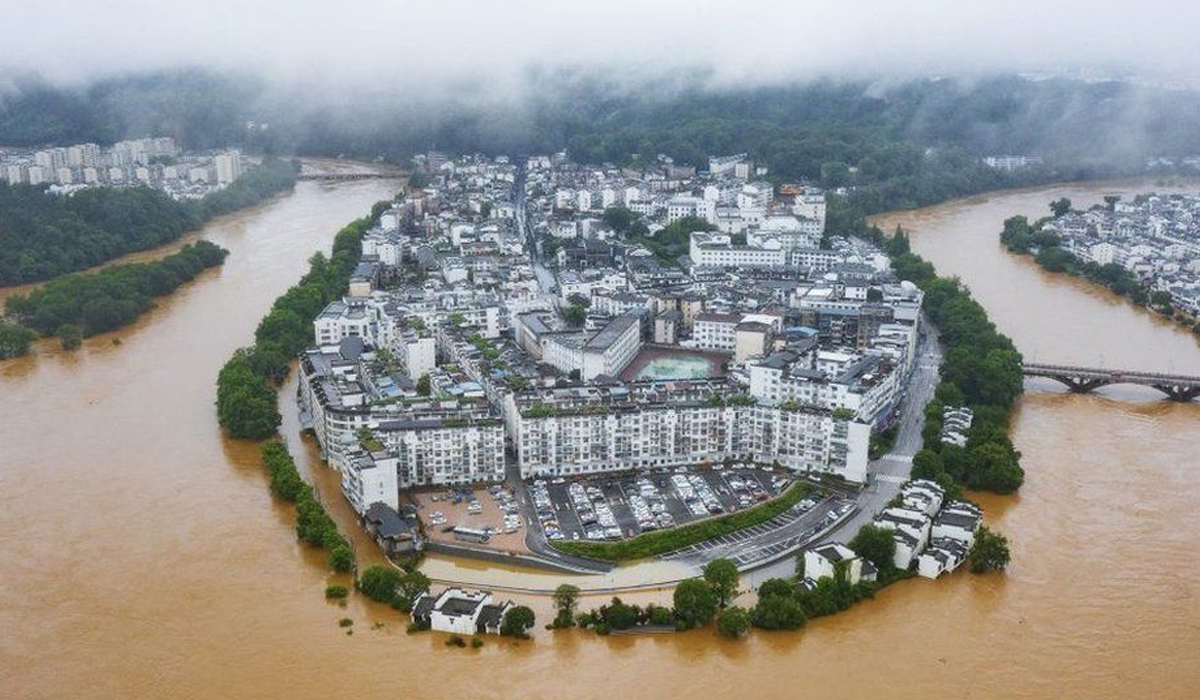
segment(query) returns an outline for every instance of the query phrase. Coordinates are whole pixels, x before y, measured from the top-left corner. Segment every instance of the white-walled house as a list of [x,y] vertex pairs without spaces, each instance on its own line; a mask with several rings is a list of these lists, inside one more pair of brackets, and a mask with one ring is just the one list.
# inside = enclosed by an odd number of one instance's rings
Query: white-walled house
[[973,544],[974,536],[982,521],[982,513],[979,508],[969,503],[961,501],[952,501],[944,507],[935,519],[932,527],[931,536],[935,538],[948,538],[957,540],[969,547]]
[[918,571],[919,575],[926,578],[935,579],[943,573],[954,571],[959,566],[967,559],[968,547],[958,540],[947,538],[935,538],[931,542],[929,547],[917,557]]
[[843,562],[847,562],[846,567],[847,580],[852,584],[858,583],[862,579],[863,561],[855,552],[845,545],[840,543],[830,543],[811,549],[804,552],[805,577],[815,581],[826,577],[835,578],[836,568]]
[[944,501],[945,492],[941,486],[930,480],[920,479],[909,482],[901,490],[900,495],[905,508],[919,511],[930,517],[934,516],[941,508]]
[[504,614],[515,605],[510,600],[493,605],[491,591],[471,591],[455,588],[447,588],[439,594],[426,593],[418,597],[414,604],[412,615],[415,622],[427,622],[432,630],[468,636],[485,633],[498,634]]
[[924,512],[903,508],[887,508],[875,517],[875,526],[892,530],[896,546],[892,564],[902,570],[907,570],[913,561],[924,549],[929,541],[931,526],[930,518]]

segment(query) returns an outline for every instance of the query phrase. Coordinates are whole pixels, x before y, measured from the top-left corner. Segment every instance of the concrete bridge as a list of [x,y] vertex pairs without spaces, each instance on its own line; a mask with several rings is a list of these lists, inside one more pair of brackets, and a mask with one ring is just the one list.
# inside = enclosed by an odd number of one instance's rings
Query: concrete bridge
[[1059,382],[1075,393],[1087,393],[1104,386],[1119,384],[1131,384],[1151,387],[1165,394],[1170,400],[1184,402],[1191,401],[1200,396],[1200,376],[1195,376],[1059,365],[1024,363],[1023,370],[1025,376],[1048,378]]
[[374,172],[343,172],[341,173],[302,173],[297,176],[297,180],[302,181],[345,181],[375,179],[394,179],[399,177],[398,174]]

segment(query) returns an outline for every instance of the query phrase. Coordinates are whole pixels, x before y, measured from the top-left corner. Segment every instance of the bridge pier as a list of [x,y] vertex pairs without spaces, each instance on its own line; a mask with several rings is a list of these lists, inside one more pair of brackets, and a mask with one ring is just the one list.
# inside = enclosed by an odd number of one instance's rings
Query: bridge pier
[[1200,387],[1193,387],[1173,385],[1157,385],[1151,385],[1166,395],[1169,400],[1179,402],[1189,402],[1200,396]]
[[1066,376],[1054,376],[1050,378],[1066,386],[1071,393],[1089,393],[1100,387],[1108,383],[1100,379],[1094,379]]

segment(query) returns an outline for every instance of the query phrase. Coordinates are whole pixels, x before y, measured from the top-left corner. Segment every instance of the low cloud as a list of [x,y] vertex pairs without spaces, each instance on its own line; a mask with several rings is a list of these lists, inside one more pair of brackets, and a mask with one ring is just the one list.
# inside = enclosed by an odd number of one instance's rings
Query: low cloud
[[343,3],[307,0],[212,0],[200,3],[170,3],[159,0],[116,0],[100,3],[0,0],[4,48],[0,55],[0,74],[39,73],[56,82],[77,82],[130,72],[195,66],[260,75],[283,86],[303,86],[319,96],[361,92],[435,94],[444,92],[502,94],[528,82],[529,71],[579,68],[599,72],[615,82],[645,80],[669,70],[701,71],[714,84],[760,84],[819,77],[866,78],[947,75],[966,77],[994,72],[1065,72],[1077,75],[1127,75],[1192,84],[1200,75],[1195,49],[1195,27],[1200,26],[1200,3],[1152,0],[1134,6],[1088,0],[977,2],[955,0],[717,3],[672,0],[583,2],[517,0],[491,1],[367,0]]

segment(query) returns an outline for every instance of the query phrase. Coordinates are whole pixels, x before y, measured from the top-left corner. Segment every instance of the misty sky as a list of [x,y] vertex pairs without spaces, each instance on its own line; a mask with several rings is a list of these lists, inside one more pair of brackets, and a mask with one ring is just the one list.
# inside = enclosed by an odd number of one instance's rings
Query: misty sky
[[580,66],[610,71],[614,78],[675,67],[711,67],[717,81],[763,82],[819,76],[970,75],[983,72],[1094,69],[1156,78],[1192,80],[1200,75],[1195,29],[1200,26],[1200,2],[1155,0],[1132,3],[1097,0],[933,0],[701,2],[608,0],[498,0],[478,1],[374,0],[181,0],[0,0],[0,73],[39,72],[56,81],[75,81],[128,71],[193,66],[245,70],[292,82],[360,87],[366,84],[414,87],[445,78],[500,86],[529,66]]

